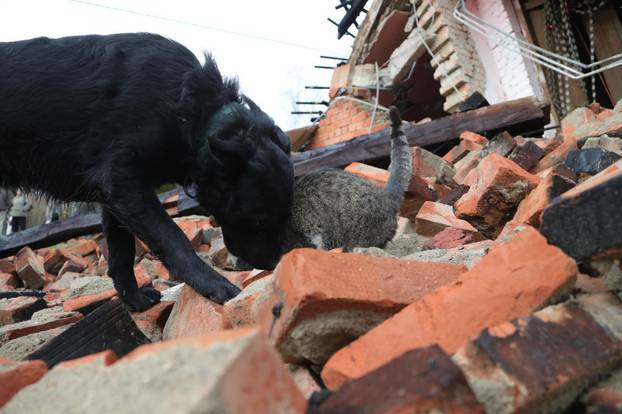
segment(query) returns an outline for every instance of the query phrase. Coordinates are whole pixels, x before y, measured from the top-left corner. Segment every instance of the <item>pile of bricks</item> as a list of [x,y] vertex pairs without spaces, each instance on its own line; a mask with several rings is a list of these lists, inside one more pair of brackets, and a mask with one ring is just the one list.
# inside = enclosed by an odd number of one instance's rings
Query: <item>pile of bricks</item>
[[[160,261],[138,240],[135,271],[141,285],[151,284],[163,293],[163,302],[144,312],[131,314],[116,305],[111,281],[106,275],[106,250],[101,236],[72,240],[62,245],[35,251],[25,248],[14,257],[0,259],[0,292],[38,291],[44,295],[0,299],[0,406],[3,412],[108,412],[305,413],[428,413],[433,412],[504,413],[617,412],[622,408],[622,211],[622,103],[612,110],[597,107],[581,108],[567,116],[557,139],[525,138],[504,133],[488,138],[465,130],[458,144],[442,157],[413,147],[413,174],[396,237],[384,249],[368,248],[350,252],[297,249],[283,257],[275,271],[239,270],[223,244],[219,229],[206,217],[193,216],[176,220],[200,256],[243,290],[241,295],[219,306],[172,279]],[[388,171],[356,163],[347,169],[383,186]],[[56,346],[58,338],[65,339],[66,352]]]

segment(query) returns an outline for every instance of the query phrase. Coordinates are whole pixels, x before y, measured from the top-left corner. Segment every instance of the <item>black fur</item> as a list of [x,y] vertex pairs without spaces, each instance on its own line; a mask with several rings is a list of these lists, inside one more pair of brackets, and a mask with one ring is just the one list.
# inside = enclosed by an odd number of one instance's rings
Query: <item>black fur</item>
[[273,267],[279,256],[280,232],[290,213],[293,182],[293,168],[289,156],[289,139],[249,98],[239,95],[237,81],[222,78],[214,60],[207,54],[204,67],[189,50],[174,41],[152,34],[118,34],[106,36],[80,36],[57,39],[40,38],[18,42],[0,43],[0,186],[19,187],[62,201],[96,201],[103,205],[103,226],[110,250],[109,272],[122,298],[135,309],[144,309],[159,299],[159,294],[151,288],[138,290],[133,272],[134,235],[145,241],[164,262],[173,276],[186,282],[202,294],[222,303],[240,291],[198,258],[188,241],[162,208],[153,189],[161,184],[174,182],[195,188],[200,202],[213,214],[222,226],[226,244],[230,251],[256,267]]

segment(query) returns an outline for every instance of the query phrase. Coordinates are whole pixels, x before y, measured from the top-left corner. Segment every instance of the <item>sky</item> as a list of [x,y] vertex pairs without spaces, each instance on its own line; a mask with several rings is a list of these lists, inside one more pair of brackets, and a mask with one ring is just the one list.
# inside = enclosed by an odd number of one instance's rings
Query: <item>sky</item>
[[[128,32],[153,32],[180,42],[202,59],[203,50],[212,52],[224,76],[238,76],[242,92],[248,95],[285,130],[309,124],[311,115],[291,115],[296,100],[309,101],[328,101],[327,91],[304,90],[305,85],[329,86],[333,71],[326,69],[315,69],[313,65],[334,66],[337,61],[321,59],[321,54],[346,58],[350,55],[353,38],[346,36],[337,41],[337,28],[326,19],[338,21],[343,17],[343,9],[335,10],[338,0],[317,0],[313,1],[291,0],[235,1],[155,0],[0,0],[0,41],[22,40],[40,36],[57,37],[85,34],[106,34]],[[299,106],[297,110],[322,110],[322,106],[306,106]]]

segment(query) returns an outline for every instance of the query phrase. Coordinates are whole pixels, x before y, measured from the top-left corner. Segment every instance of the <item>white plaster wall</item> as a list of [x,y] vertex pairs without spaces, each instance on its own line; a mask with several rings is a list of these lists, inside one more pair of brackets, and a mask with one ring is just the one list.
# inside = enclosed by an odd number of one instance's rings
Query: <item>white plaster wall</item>
[[[489,38],[471,30],[471,34],[478,52],[486,71],[486,79],[484,95],[491,104],[507,100],[511,100],[531,96],[542,97],[542,92],[537,80],[535,65],[519,54],[499,44],[499,39],[495,37]],[[516,15],[510,0],[467,0],[467,6],[470,11],[484,19],[506,33],[512,33],[516,35],[522,34]]]

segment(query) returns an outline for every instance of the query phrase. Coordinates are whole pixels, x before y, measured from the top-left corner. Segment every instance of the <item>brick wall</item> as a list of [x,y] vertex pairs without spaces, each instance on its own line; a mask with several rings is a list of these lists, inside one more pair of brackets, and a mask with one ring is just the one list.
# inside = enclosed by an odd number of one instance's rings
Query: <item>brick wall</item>
[[[320,120],[318,129],[313,139],[310,144],[310,149],[322,147],[351,139],[363,135],[368,134],[372,116],[373,108],[369,106],[351,100],[343,99],[339,99],[332,102],[332,106],[328,110],[325,117]],[[372,132],[384,129],[391,125],[386,112],[378,110],[372,128]]]

